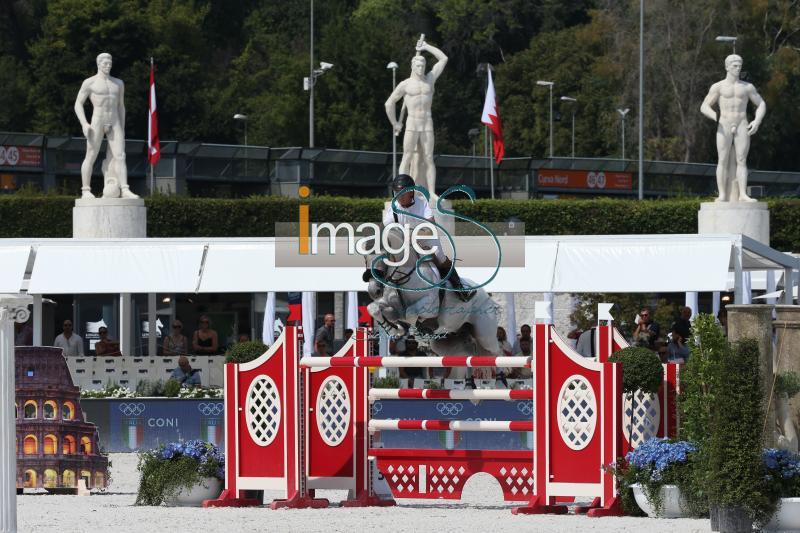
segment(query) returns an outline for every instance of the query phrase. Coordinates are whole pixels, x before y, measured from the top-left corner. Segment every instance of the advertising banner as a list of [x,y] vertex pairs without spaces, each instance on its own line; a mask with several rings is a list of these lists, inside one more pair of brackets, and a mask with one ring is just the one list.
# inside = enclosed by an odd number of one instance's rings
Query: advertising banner
[[538,172],[538,187],[543,188],[592,189],[619,190],[631,190],[633,186],[633,177],[631,172],[616,172],[569,170],[541,169]]
[[42,168],[42,149],[38,147],[21,146],[11,145],[0,145],[0,166],[13,167],[38,168]]

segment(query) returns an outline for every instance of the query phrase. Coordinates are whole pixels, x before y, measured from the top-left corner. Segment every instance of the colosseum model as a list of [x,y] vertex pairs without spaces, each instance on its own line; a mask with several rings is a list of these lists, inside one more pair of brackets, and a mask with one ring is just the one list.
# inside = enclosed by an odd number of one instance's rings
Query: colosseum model
[[99,453],[97,428],[94,424],[86,422],[81,408],[79,388],[74,385],[61,349],[50,347],[16,347],[15,351],[17,442],[17,486],[27,488],[45,488],[76,487],[78,479],[85,479],[87,488],[105,488],[108,478],[108,458]]

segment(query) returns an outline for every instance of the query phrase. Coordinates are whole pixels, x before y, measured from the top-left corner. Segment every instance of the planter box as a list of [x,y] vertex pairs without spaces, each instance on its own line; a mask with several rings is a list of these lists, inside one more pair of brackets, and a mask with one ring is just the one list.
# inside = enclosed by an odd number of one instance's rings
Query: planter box
[[649,517],[668,518],[681,518],[689,515],[683,511],[684,505],[678,487],[674,485],[666,485],[661,488],[661,495],[663,503],[663,508],[661,516],[657,514],[654,507],[647,498],[642,488],[639,484],[635,484],[630,487],[632,487],[635,499],[638,505]]
[[196,485],[190,489],[182,489],[175,497],[170,499],[165,502],[167,506],[200,506],[204,500],[217,499],[222,491],[222,481],[216,478],[204,478],[199,485]]
[[764,527],[764,531],[796,531],[800,530],[800,497],[782,498],[778,509],[773,516],[771,521]]

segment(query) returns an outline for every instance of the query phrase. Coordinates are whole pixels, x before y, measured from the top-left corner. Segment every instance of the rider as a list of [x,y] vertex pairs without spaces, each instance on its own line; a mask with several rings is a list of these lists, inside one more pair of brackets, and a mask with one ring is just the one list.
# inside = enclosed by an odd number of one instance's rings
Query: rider
[[[450,273],[449,281],[462,301],[467,302],[474,296],[476,290],[469,290],[462,282],[451,260],[444,253],[440,242],[437,240],[431,243],[436,245],[437,249],[433,257],[433,262],[443,280]],[[433,214],[426,198],[412,190],[400,195],[397,202],[402,209],[420,217],[429,222],[434,222]],[[404,214],[394,212],[390,203],[383,212],[383,225],[385,226],[393,222],[409,225],[412,229],[424,221]],[[392,191],[396,195],[404,189],[415,185],[413,178],[406,174],[400,174],[392,181]]]

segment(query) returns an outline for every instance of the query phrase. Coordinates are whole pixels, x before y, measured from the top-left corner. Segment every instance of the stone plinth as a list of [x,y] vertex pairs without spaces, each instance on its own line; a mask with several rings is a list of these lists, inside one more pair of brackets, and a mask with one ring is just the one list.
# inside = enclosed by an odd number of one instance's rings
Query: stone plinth
[[[777,339],[776,345],[779,352],[775,354],[776,372],[794,371],[800,374],[800,305],[775,305],[777,317],[774,323]],[[800,394],[790,401],[790,409],[796,424],[800,421]]]
[[[732,343],[745,338],[754,338],[758,343],[760,355],[760,371],[761,375],[764,407],[770,405],[767,417],[767,430],[764,436],[766,447],[775,447],[775,403],[769,401],[770,392],[772,387],[773,375],[772,332],[773,331],[772,312],[775,306],[771,305],[726,305],[727,315],[728,338]],[[756,431],[761,431],[762,427],[752,429]]]
[[73,211],[73,238],[146,238],[146,209],[143,199],[139,198],[132,199],[122,198],[97,198],[95,199],[76,199]]
[[742,234],[764,244],[769,245],[770,230],[768,205],[763,202],[706,202],[701,204],[700,210],[698,214],[698,234]]

